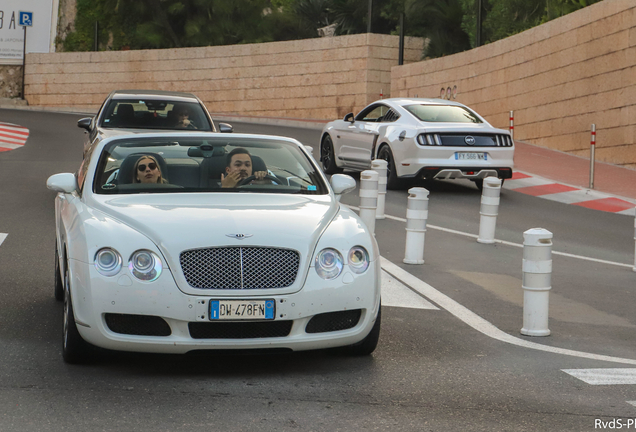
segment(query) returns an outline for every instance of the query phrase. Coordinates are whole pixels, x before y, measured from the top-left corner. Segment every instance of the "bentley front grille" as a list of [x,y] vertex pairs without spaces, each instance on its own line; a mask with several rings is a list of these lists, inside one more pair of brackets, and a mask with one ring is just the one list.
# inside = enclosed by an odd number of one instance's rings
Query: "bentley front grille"
[[195,288],[206,289],[264,289],[289,287],[294,283],[299,269],[300,259],[299,253],[295,250],[261,247],[220,247],[218,248],[196,249],[182,252],[180,256],[180,262],[185,277],[189,285]]

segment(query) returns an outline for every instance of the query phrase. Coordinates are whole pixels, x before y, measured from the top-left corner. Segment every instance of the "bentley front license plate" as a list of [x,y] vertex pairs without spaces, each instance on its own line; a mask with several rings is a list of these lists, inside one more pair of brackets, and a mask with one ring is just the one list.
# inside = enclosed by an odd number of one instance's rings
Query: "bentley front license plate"
[[210,300],[210,320],[273,320],[275,316],[275,300]]
[[487,158],[486,153],[470,153],[458,152],[456,153],[455,154],[455,160],[487,160]]

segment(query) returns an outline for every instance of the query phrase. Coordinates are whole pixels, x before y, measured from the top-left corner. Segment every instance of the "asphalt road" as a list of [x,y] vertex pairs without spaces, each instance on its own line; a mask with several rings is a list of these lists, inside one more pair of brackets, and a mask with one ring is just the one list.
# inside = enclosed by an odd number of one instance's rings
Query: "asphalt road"
[[[54,193],[45,189],[46,178],[53,173],[75,171],[80,163],[83,132],[75,126],[77,115],[0,110],[0,121],[16,123],[31,129],[30,137],[25,148],[0,154],[0,233],[9,233],[0,250],[0,431],[190,431],[243,430],[380,431],[593,431],[600,421],[635,419],[636,388],[632,385],[591,385],[566,373],[562,369],[627,368],[632,372],[634,365],[542,351],[498,340],[472,327],[449,309],[429,310],[384,306],[382,333],[378,350],[368,358],[350,358],[326,351],[262,356],[168,356],[105,352],[94,365],[68,366],[61,359],[62,305],[53,299]],[[555,255],[549,338],[521,337],[521,248],[505,245],[480,245],[472,238],[428,228],[424,266],[403,265],[405,223],[387,218],[376,223],[376,234],[383,256],[517,340],[636,360],[636,320],[632,311],[636,298],[636,274],[629,268]],[[555,233],[554,250],[625,264],[633,263],[633,218],[553,202],[503,190],[496,238],[519,244],[526,229],[541,226]],[[470,182],[438,182],[424,185],[431,191],[429,224],[473,234],[478,233],[479,193]],[[314,130],[234,123],[235,131],[288,135],[315,147],[320,133]],[[407,191],[391,191],[387,196],[387,214],[404,218]],[[356,193],[342,197],[345,204],[358,205]]]

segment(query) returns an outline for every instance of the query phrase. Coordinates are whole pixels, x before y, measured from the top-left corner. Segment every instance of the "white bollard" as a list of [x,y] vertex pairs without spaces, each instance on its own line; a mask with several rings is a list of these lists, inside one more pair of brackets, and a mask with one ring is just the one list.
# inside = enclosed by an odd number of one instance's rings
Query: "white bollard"
[[407,204],[406,219],[407,217],[406,234],[405,257],[403,262],[407,264],[422,264],[426,261],[423,261],[426,227],[428,212],[429,191],[423,188],[416,187],[408,190],[409,195]]
[[360,176],[360,216],[372,234],[375,230],[375,220],[378,195],[378,173],[371,170],[364,170]]
[[387,170],[388,163],[384,160],[380,159],[372,160],[371,169],[378,173],[378,197],[376,213],[376,219],[385,219],[385,202],[387,187]]
[[477,242],[487,244],[494,244],[495,235],[496,221],[498,213],[498,208],[500,200],[501,180],[495,177],[487,177],[484,181],[481,199],[479,236],[478,237]]
[[634,231],[635,249],[635,258],[633,271],[636,272],[636,209],[635,207],[635,212],[634,227]]
[[524,232],[524,242],[522,270],[523,274],[522,287],[524,291],[523,322],[523,327],[520,331],[522,335],[533,336],[550,336],[550,331],[548,327],[549,293],[551,286],[552,261],[551,256],[553,234],[547,230],[540,228],[534,228]]

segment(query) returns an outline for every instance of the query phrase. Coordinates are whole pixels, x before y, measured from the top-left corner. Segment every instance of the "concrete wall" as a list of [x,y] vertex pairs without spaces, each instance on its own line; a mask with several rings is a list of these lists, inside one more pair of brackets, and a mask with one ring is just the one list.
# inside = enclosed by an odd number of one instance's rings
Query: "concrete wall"
[[[362,34],[356,35],[271,43],[158,50],[38,54],[27,54],[25,95],[30,105],[54,107],[98,108],[110,91],[117,89],[152,89],[193,92],[202,99],[212,113],[234,113],[245,115],[316,119],[332,119],[362,108],[370,102],[379,98],[381,90],[387,98],[390,92],[391,67],[398,64],[398,36]],[[406,38],[405,62],[420,61],[423,41],[417,38]]]
[[392,68],[392,96],[439,97],[441,87],[458,86],[457,101],[471,106],[497,127],[507,128],[509,111],[514,110],[516,139],[582,156],[589,157],[590,127],[593,122],[597,127],[597,159],[636,169],[636,2],[632,0],[605,0],[576,12],[503,40],[473,50],[442,58]]

